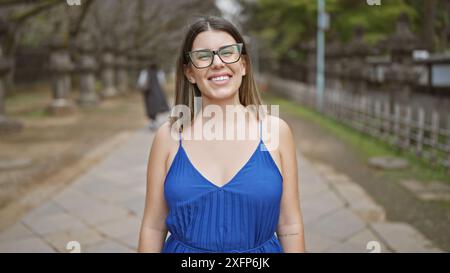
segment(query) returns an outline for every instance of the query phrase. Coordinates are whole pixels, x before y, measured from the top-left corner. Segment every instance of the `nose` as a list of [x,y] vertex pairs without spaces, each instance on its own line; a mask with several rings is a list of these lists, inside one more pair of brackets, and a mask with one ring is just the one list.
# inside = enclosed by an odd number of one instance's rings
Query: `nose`
[[214,54],[213,57],[213,61],[212,66],[223,66],[224,64],[218,55],[219,54]]

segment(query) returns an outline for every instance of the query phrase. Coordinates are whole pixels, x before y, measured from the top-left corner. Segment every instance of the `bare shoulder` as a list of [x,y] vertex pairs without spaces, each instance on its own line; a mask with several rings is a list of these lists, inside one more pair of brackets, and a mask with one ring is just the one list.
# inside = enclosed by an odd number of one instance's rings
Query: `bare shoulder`
[[294,137],[291,129],[288,123],[281,118],[276,116],[271,115],[267,115],[268,126],[272,128],[276,128],[275,130],[271,128],[271,133],[277,134],[270,137],[272,138],[276,137],[277,139],[274,144],[275,146],[277,143],[278,150],[281,157],[285,157],[286,153],[290,153],[296,150],[295,146]]
[[280,139],[285,139],[291,137],[292,137],[292,131],[288,123],[281,118],[276,116],[270,115],[268,113],[267,117],[267,121],[269,124],[269,126],[278,126],[280,135]]
[[169,139],[171,132],[171,126],[169,121],[165,121],[158,129],[155,134],[155,141],[160,141],[164,142],[165,140],[169,140]]
[[159,158],[163,158],[165,161],[176,147],[178,141],[177,134],[173,132],[169,121],[166,121],[159,127],[155,134],[152,145],[152,152]]

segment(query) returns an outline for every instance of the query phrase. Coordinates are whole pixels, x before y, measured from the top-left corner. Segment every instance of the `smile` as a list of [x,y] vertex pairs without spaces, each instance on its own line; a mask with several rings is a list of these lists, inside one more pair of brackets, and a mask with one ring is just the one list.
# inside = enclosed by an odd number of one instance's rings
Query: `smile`
[[227,84],[230,80],[231,76],[225,75],[223,76],[213,77],[209,79],[207,79],[217,85],[222,85]]
[[224,81],[229,79],[231,77],[227,76],[219,76],[221,77],[217,77],[210,79],[213,81]]

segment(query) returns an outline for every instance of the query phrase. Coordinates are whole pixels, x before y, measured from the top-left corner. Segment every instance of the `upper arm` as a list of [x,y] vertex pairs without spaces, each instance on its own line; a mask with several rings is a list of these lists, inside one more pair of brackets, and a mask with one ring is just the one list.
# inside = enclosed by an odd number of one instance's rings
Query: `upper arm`
[[299,192],[298,167],[297,163],[296,148],[293,134],[288,124],[280,118],[279,120],[279,134],[280,138],[279,145],[279,151],[281,160],[281,164],[283,180],[283,189],[280,212],[279,226],[288,225],[302,225],[302,219],[300,207]]
[[168,121],[159,128],[154,137],[149,156],[147,168],[147,182],[146,197],[143,221],[143,226],[163,231],[166,231],[165,220],[168,212],[168,208],[164,196],[164,184],[166,172],[166,161],[167,161],[170,149],[170,131]]

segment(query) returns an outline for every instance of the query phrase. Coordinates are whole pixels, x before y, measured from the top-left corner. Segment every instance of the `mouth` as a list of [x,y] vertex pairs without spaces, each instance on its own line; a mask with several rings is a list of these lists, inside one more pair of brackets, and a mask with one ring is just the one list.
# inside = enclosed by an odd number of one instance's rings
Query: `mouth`
[[214,75],[208,78],[208,82],[209,81],[217,85],[223,85],[228,83],[232,77],[232,75],[227,73],[226,74]]

